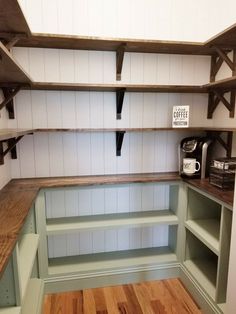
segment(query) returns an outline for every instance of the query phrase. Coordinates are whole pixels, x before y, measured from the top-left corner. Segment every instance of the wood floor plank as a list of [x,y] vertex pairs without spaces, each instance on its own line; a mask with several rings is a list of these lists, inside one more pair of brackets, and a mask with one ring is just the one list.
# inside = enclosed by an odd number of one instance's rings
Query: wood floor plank
[[94,297],[92,291],[92,289],[87,289],[83,291],[83,302],[84,308],[83,306],[84,313],[82,314],[96,314],[96,307]]
[[153,309],[150,302],[150,298],[148,296],[147,290],[148,290],[146,285],[142,285],[142,283],[138,284],[133,285],[133,288],[137,297],[138,300],[143,313],[145,312],[147,314],[155,314],[153,311]]
[[107,309],[108,313],[119,314],[120,314],[120,312],[118,307],[118,303],[117,301],[114,293],[112,287],[107,287],[103,289],[105,298],[106,306],[107,304]]
[[169,279],[167,280],[144,282],[111,287],[88,289],[81,291],[77,291],[62,293],[46,295],[44,301],[44,309],[43,314],[201,314],[202,312],[187,291],[179,279]]

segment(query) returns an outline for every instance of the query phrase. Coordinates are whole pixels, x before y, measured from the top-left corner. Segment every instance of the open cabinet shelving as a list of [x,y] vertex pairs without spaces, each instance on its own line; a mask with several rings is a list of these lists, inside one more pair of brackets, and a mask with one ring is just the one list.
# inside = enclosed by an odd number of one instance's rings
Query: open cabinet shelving
[[186,247],[184,261],[183,265],[188,272],[215,303],[220,304],[224,304],[226,301],[228,266],[231,233],[232,215],[232,211],[231,207],[195,188],[188,186],[187,190],[188,200],[186,219],[184,224],[186,229]]

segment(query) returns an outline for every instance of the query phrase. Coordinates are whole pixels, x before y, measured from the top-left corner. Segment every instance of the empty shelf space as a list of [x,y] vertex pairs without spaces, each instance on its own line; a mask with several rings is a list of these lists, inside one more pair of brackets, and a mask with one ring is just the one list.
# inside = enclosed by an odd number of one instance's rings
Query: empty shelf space
[[43,280],[36,278],[32,278],[34,279],[30,279],[27,290],[27,292],[24,303],[22,307],[22,309],[21,313],[24,314],[37,314],[41,313],[44,291],[44,284]]
[[178,219],[176,215],[172,212],[168,210],[162,210],[160,211],[152,211],[138,212],[115,214],[97,215],[80,217],[56,218],[47,220],[47,234],[49,235],[65,233],[79,231],[83,230],[104,229],[110,229],[122,227],[145,227],[160,224],[167,224],[169,225],[178,224]]
[[197,220],[189,220],[185,222],[185,224],[186,228],[190,231],[200,240],[210,249],[217,255],[219,255],[219,243],[220,225],[220,221],[216,219],[201,219]]
[[198,282],[201,286],[209,295],[213,300],[215,300],[216,290],[216,278],[217,266],[215,262],[209,259],[195,259],[191,260],[185,260],[184,265],[187,269]]
[[62,257],[49,259],[49,275],[55,275],[73,273],[83,273],[107,271],[125,269],[129,268],[136,269],[139,267],[146,267],[150,265],[154,266],[160,264],[176,263],[177,259],[176,254],[168,247],[162,247],[158,248],[139,249],[124,251],[91,254],[78,256]]
[[19,243],[19,270],[20,282],[22,290],[22,294],[23,298],[24,298],[27,288],[27,287],[30,277],[34,263],[38,247],[39,237],[39,235],[35,234],[26,234],[24,235],[23,235]]

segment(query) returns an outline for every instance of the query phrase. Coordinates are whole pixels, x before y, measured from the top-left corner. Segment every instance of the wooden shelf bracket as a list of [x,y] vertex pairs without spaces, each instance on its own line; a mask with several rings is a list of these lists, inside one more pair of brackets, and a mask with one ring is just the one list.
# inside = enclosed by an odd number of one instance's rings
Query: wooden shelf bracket
[[117,120],[120,120],[121,119],[121,115],[123,106],[124,97],[126,89],[124,88],[117,90],[116,93],[116,116]]
[[123,64],[124,55],[126,47],[126,44],[121,44],[123,45],[120,45],[116,52],[116,80],[121,80],[121,75]]
[[[231,131],[207,131],[207,135],[211,137],[211,138],[219,143],[226,151],[226,155],[229,159],[231,157],[232,153],[232,148],[233,132]],[[226,139],[223,139],[221,136],[222,133],[226,133]]]
[[14,110],[14,106],[13,99],[20,90],[21,88],[21,86],[19,86],[15,88],[2,87],[2,90],[5,98],[0,105],[0,111],[5,105],[8,112],[9,116],[9,119],[14,119],[15,117]]
[[123,142],[124,134],[127,132],[123,131],[116,131],[116,156],[121,156],[121,151]]
[[[0,141],[0,165],[3,165],[4,163],[4,158],[10,151],[11,153],[11,158],[13,159],[17,159],[16,145],[23,137],[23,135],[16,138],[12,138],[7,140]],[[3,143],[6,142],[7,142],[7,146],[8,146],[4,151],[3,147]]]
[[226,52],[218,47],[214,46],[214,49],[218,55],[222,60],[226,62],[226,63],[233,72],[234,70],[234,62],[230,60],[230,59],[227,54],[228,54],[229,51],[226,51]]
[[208,119],[212,119],[213,115],[214,112],[220,102],[222,102],[229,111],[229,117],[232,118],[234,117],[235,107],[235,90],[231,90],[230,93],[230,101],[227,100],[224,96],[224,94],[228,91],[224,91],[222,92],[217,90],[213,90],[209,92],[208,101],[208,110],[207,117]]

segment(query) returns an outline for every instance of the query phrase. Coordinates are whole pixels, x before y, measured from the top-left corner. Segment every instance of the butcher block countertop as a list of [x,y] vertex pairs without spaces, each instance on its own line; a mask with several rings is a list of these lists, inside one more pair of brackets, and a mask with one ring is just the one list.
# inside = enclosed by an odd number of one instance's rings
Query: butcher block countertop
[[[61,187],[80,186],[105,185],[120,184],[158,182],[165,182],[180,181],[181,179],[178,173],[174,172],[170,172],[166,173],[158,173],[128,174],[110,175],[88,176],[67,177],[47,178],[12,179],[0,192],[0,278],[3,273],[17,241],[22,228],[25,222],[30,209],[34,203],[40,189],[57,188]],[[215,188],[209,184],[208,180],[187,180],[189,184],[199,188],[204,191],[214,196],[232,207],[233,201],[233,191],[227,192],[223,192]]]

